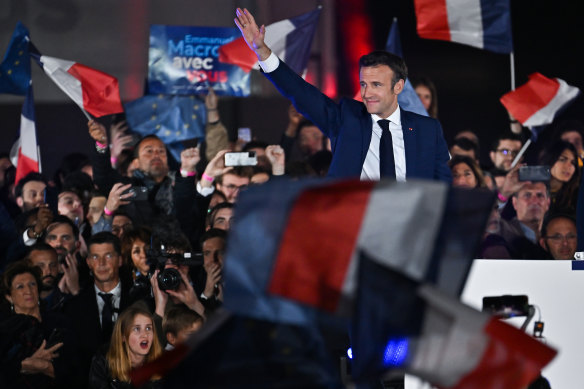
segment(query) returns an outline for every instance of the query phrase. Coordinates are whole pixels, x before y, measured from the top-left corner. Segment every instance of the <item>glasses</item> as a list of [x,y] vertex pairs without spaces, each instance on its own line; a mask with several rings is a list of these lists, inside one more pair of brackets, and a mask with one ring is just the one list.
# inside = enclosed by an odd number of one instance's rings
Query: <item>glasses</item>
[[572,242],[576,240],[578,235],[572,234],[563,235],[559,234],[554,234],[556,235],[548,236],[545,238],[551,240],[555,243],[560,243],[564,240],[567,242]]
[[519,151],[516,150],[502,149],[495,150],[506,156],[508,156],[508,155],[513,157],[517,156]]

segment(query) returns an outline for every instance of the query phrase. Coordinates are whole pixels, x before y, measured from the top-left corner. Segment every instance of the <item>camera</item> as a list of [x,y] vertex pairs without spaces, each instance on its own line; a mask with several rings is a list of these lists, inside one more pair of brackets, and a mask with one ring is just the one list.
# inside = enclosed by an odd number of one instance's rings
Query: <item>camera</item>
[[197,253],[193,254],[189,252],[181,253],[172,253],[168,251],[162,243],[158,249],[152,247],[147,250],[146,254],[147,258],[147,262],[150,266],[151,274],[158,268],[159,272],[157,279],[158,285],[161,290],[177,290],[182,282],[182,278],[178,270],[174,268],[164,268],[169,259],[174,265],[185,265],[191,267],[201,265],[203,264],[203,258],[202,253]]

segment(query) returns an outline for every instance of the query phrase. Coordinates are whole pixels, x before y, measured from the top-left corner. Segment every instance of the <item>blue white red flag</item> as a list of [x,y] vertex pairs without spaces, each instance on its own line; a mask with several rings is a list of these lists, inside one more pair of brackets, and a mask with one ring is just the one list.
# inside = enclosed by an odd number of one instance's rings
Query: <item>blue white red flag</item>
[[[265,42],[272,51],[292,69],[298,74],[303,74],[306,70],[310,54],[310,50],[313,38],[317,28],[321,7],[319,7],[315,10],[296,17],[279,21],[266,26]],[[259,69],[258,59],[254,52],[250,50],[242,37],[219,47],[219,61],[237,65],[247,72],[253,69]]]
[[546,77],[539,73],[534,73],[529,76],[528,82],[514,90],[507,93],[500,98],[500,100],[510,114],[520,122],[523,126],[531,128],[532,127],[550,124],[559,111],[572,101],[580,94],[580,90],[576,87],[568,85],[565,81],[558,78],[552,79]]
[[123,112],[119,90],[118,80],[114,77],[100,71],[72,61],[41,55],[32,54],[45,72],[61,90],[67,94],[86,114],[88,112],[94,116],[97,117]]
[[[405,110],[417,113],[424,116],[429,116],[421,101],[417,95],[409,79],[406,78],[404,88],[398,96],[398,102],[401,108]],[[399,28],[397,18],[394,18],[387,40],[385,50],[403,58],[403,54],[399,32]]]
[[[15,184],[28,173],[40,171],[40,162],[38,152],[38,148],[36,136],[36,130],[34,104],[33,91],[32,85],[29,85],[23,106],[21,117],[20,130],[20,136],[13,146],[11,153],[11,159],[16,166],[16,171]],[[17,156],[17,162],[16,158],[12,158]]]
[[417,20],[417,31],[420,38],[442,40],[455,42],[499,53],[509,53],[513,51],[510,8],[510,0],[414,0]]
[[0,64],[0,93],[20,95],[27,95],[31,79],[31,74],[29,45],[30,41],[28,29],[22,23],[18,22],[14,31],[3,60]]

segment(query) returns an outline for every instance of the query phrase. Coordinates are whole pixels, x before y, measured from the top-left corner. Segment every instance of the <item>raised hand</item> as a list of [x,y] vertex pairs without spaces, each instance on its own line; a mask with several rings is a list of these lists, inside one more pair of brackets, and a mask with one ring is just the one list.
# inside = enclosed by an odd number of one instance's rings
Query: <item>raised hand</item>
[[125,184],[119,182],[114,184],[109,194],[105,207],[109,212],[115,212],[120,206],[129,204],[131,202],[127,199],[130,199],[133,197],[133,193],[128,193],[124,194],[123,192],[131,188],[131,184]]
[[184,170],[188,172],[195,172],[195,168],[197,164],[200,160],[200,152],[198,147],[192,147],[182,151],[180,156],[181,158],[181,170]]
[[94,120],[90,120],[88,123],[88,127],[90,136],[94,139],[94,141],[98,142],[101,144],[107,144],[107,132],[105,126],[98,122]]
[[267,59],[271,53],[271,51],[266,45],[264,41],[265,35],[265,26],[258,27],[252,14],[246,9],[237,8],[236,13],[236,17],[234,21],[242,34],[243,37],[250,49],[255,52],[259,59],[263,61]]
[[[225,167],[224,160],[224,155],[230,150],[222,150],[217,153],[206,166],[204,174],[210,177],[214,178],[219,175],[221,175],[233,169],[233,167]],[[206,187],[211,187],[211,182],[203,178],[200,182],[203,187],[208,186]]]
[[285,153],[282,147],[278,145],[270,145],[266,147],[266,155],[270,162],[272,166],[272,175],[283,175],[285,171]]

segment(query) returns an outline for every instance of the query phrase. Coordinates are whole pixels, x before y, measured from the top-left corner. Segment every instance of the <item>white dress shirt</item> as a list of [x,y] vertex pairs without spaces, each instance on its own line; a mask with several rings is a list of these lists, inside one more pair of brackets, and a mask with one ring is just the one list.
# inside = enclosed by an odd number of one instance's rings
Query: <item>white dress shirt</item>
[[94,284],[98,309],[100,324],[101,326],[101,316],[103,308],[105,304],[102,298],[98,293],[110,293],[113,295],[112,299],[112,303],[113,315],[112,319],[115,324],[116,319],[117,320],[119,313],[121,298],[121,282],[118,283],[111,291],[105,292],[101,290]]

